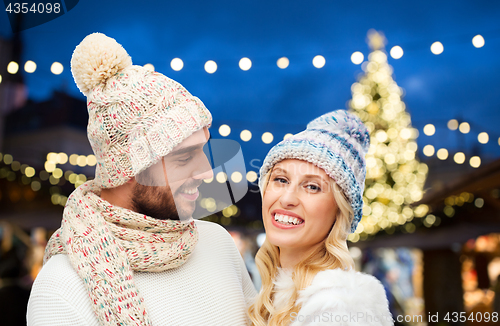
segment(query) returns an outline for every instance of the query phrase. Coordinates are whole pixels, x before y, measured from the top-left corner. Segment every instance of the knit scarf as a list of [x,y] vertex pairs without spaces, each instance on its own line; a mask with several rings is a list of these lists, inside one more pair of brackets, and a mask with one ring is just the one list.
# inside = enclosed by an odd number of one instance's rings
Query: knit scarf
[[69,197],[64,211],[61,227],[52,235],[45,250],[44,263],[52,256],[58,254],[67,254],[72,266],[83,280],[94,309],[101,325],[152,325],[144,301],[133,280],[133,271],[161,272],[182,265],[193,251],[198,239],[198,232],[193,219],[186,221],[160,220],[126,209],[114,206],[99,197],[100,188],[91,180],[78,187]]

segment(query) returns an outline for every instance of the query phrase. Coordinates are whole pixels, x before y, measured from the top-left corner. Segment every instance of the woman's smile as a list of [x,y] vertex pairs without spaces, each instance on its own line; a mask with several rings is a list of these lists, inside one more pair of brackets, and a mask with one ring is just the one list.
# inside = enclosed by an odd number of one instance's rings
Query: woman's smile
[[272,224],[276,227],[283,229],[292,229],[297,228],[303,226],[305,221],[298,215],[292,212],[284,210],[278,209],[271,213]]

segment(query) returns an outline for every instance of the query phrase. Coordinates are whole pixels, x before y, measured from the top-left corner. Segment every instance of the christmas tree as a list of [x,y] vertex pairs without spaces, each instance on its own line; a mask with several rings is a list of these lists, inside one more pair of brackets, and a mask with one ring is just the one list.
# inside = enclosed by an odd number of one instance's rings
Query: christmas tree
[[412,220],[426,215],[429,208],[425,205],[414,206],[410,204],[421,200],[423,193],[423,187],[427,176],[428,168],[426,164],[420,162],[416,159],[418,131],[411,126],[411,118],[402,99],[403,91],[396,83],[392,77],[393,69],[387,62],[387,55],[384,50],[386,39],[382,33],[370,30],[368,34],[368,42],[372,51],[362,66],[364,73],[357,82],[352,85],[352,98],[349,102],[350,110],[364,122],[371,135],[371,144],[366,158],[367,172],[364,195],[363,217],[355,233],[350,235],[348,239],[353,242],[366,239],[383,230],[391,235],[397,230],[410,233],[414,232],[416,227]]

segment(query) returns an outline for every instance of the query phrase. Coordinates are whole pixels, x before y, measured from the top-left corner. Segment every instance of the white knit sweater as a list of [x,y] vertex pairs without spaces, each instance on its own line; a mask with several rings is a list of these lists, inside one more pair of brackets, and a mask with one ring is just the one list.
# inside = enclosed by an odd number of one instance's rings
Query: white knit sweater
[[[298,313],[292,313],[289,326],[390,326],[394,324],[383,285],[376,278],[371,275],[358,272],[335,269],[321,271],[315,277],[310,285],[299,293],[297,304],[301,304],[301,308]],[[279,273],[274,281],[276,292],[274,298],[274,306],[278,309],[288,301],[293,290],[294,285],[291,275],[291,270],[279,269]]]
[[[190,326],[200,325],[227,326],[248,325],[246,310],[256,293],[243,261],[230,235],[218,224],[196,220],[199,233],[199,241],[187,262],[178,268],[159,273],[134,272],[134,280],[145,301],[153,325]],[[28,305],[27,326],[50,326],[67,325],[78,326],[99,325],[86,290],[83,281],[73,269],[66,255],[61,254],[53,257],[44,265],[33,285]]]

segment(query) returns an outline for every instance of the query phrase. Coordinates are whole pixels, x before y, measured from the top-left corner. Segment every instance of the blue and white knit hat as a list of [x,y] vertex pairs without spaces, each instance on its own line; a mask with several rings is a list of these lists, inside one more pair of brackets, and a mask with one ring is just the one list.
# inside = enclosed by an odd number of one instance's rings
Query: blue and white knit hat
[[365,156],[368,151],[370,143],[369,132],[359,118],[343,110],[337,110],[323,115],[313,120],[307,125],[307,129],[282,141],[273,147],[267,155],[260,170],[259,186],[262,191],[265,176],[275,164],[285,159],[297,159],[306,161],[314,164],[325,171],[337,184],[342,190],[354,212],[354,216],[351,226],[351,234],[355,231],[362,216],[364,183],[366,175],[366,167]]

